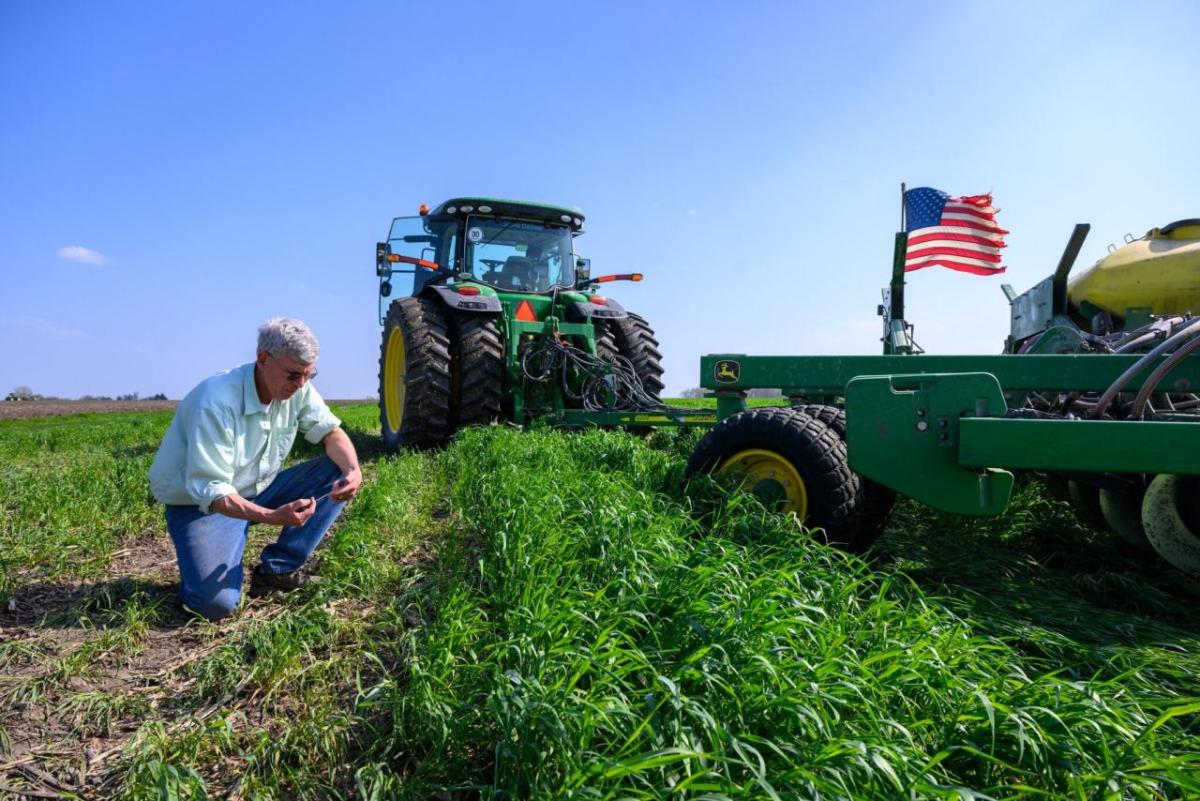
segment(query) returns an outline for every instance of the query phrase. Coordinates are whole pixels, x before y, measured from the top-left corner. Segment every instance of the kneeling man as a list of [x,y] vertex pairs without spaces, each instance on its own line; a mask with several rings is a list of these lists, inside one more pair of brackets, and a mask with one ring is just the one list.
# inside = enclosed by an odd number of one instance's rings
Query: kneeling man
[[[154,498],[166,505],[166,523],[175,548],[181,579],[180,596],[185,606],[214,621],[232,613],[240,603],[243,574],[242,559],[250,522],[282,526],[278,539],[264,548],[251,580],[255,589],[289,591],[305,584],[304,564],[348,501],[358,492],[362,478],[353,444],[312,384],[319,347],[310,329],[297,319],[272,318],[258,330],[257,360],[204,380],[181,401],[148,474]],[[323,443],[326,455],[280,471],[298,432],[312,443]]]

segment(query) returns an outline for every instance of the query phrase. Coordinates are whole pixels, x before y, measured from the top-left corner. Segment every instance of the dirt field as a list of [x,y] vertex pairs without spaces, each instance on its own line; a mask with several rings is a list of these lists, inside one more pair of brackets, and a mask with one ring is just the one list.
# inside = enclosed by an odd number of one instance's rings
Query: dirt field
[[[103,401],[98,400],[38,400],[34,401],[0,401],[0,419],[34,418],[86,413],[130,412],[168,410],[174,409],[179,401],[173,400]],[[362,403],[374,403],[374,399],[326,399],[327,404],[344,405]]]
[[45,417],[71,414],[113,412],[150,411],[173,409],[178,402],[173,400],[147,400],[127,401],[95,400],[35,400],[33,401],[0,401],[0,419]]

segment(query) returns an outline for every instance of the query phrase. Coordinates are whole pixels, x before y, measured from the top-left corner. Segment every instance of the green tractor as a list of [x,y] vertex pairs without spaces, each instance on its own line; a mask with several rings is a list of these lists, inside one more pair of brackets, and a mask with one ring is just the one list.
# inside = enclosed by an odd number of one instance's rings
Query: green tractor
[[584,216],[579,209],[512,200],[466,197],[446,201],[430,211],[423,205],[418,216],[394,218],[386,241],[376,244],[382,331],[379,398],[383,440],[388,448],[441,446],[458,428],[501,421],[522,424],[536,416],[558,416],[571,412],[635,412],[656,409],[663,389],[661,355],[653,330],[643,318],[626,311],[618,301],[597,292],[598,285],[617,280],[641,281],[641,273],[591,277],[589,261],[574,254],[573,240],[583,232]]

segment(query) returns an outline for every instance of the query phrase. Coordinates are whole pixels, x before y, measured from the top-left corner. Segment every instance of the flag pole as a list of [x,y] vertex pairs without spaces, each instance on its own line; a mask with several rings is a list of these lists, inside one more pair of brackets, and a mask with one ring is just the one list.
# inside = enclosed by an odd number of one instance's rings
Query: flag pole
[[893,335],[895,321],[901,322],[901,333],[904,333],[904,271],[907,247],[907,234],[905,230],[906,217],[904,201],[906,186],[902,181],[901,186],[901,226],[895,237],[892,271],[890,286],[889,330],[885,333],[884,350],[885,355],[912,351],[901,343],[898,343]]

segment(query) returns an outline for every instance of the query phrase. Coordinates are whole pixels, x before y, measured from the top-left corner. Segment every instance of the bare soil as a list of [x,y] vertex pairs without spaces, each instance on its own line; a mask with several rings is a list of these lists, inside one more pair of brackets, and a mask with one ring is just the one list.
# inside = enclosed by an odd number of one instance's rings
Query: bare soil
[[[178,400],[147,400],[125,401],[103,400],[67,400],[56,399],[50,400],[16,401],[0,401],[0,419],[36,418],[87,413],[136,412],[171,410],[178,405]],[[326,399],[326,403],[332,405],[348,405],[362,403],[375,403],[374,399]]]
[[[107,797],[113,788],[112,760],[146,720],[160,719],[170,729],[210,714],[231,698],[199,712],[179,704],[179,698],[194,682],[186,669],[226,641],[221,629],[209,629],[174,604],[178,578],[173,548],[165,531],[149,529],[130,538],[113,556],[104,574],[95,580],[26,584],[14,594],[7,608],[0,611],[0,683],[0,728],[7,740],[0,749],[0,799],[11,796],[58,797],[62,792],[79,793],[84,797]],[[134,648],[99,654],[91,667],[62,680],[57,671],[88,641],[121,622],[104,612],[135,590],[169,609],[140,636]],[[247,598],[244,607],[223,628],[282,613],[284,609],[269,598]],[[143,701],[99,720],[78,702],[90,696]],[[275,533],[262,527],[252,535],[246,553],[256,553]]]
[[87,413],[128,412],[138,412],[168,410],[174,409],[178,402],[173,400],[147,400],[125,401],[99,400],[56,400],[8,401],[0,401],[0,419],[31,418]]

